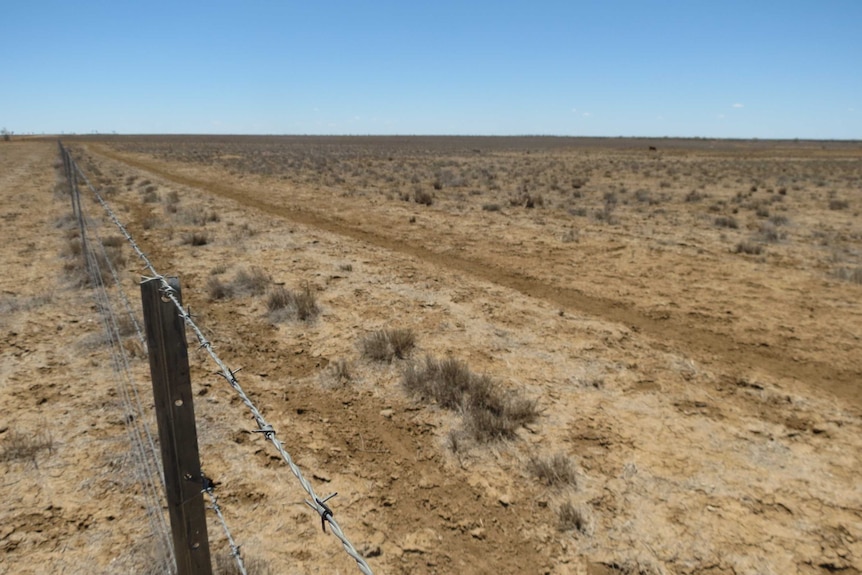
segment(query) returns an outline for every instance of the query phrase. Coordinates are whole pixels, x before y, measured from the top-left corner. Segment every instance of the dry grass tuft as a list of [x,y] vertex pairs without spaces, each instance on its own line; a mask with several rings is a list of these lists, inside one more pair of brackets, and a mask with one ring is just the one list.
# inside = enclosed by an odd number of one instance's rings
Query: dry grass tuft
[[349,361],[343,358],[339,358],[329,364],[327,371],[330,378],[337,386],[344,386],[350,383],[354,378],[353,369]]
[[577,475],[575,467],[572,462],[566,455],[560,453],[550,457],[543,458],[536,456],[531,457],[528,463],[528,470],[534,477],[549,487],[554,487],[568,485],[577,485]]
[[850,268],[842,268],[837,269],[835,273],[838,278],[842,280],[857,284],[862,285],[862,267]]
[[579,507],[575,507],[572,503],[567,501],[561,505],[558,511],[558,529],[563,532],[570,531],[576,531],[582,534],[587,534],[589,530],[588,512],[583,508]]
[[238,271],[232,283],[232,285],[237,295],[261,295],[265,293],[272,280],[270,276],[262,269],[258,267],[252,267],[248,269],[242,269]]
[[414,331],[407,329],[390,329],[375,331],[365,336],[360,343],[363,356],[375,361],[391,362],[394,358],[404,359],[414,347],[416,339]]
[[752,255],[759,255],[763,253],[764,249],[762,245],[758,243],[751,241],[744,241],[738,243],[735,247],[734,252],[743,254]]
[[205,232],[192,232],[184,234],[181,239],[181,243],[184,245],[201,246],[209,244],[212,240],[211,235]]
[[[234,557],[229,553],[222,553],[215,556],[215,575],[239,575],[242,573]],[[265,561],[259,559],[243,557],[243,565],[247,575],[272,575],[272,571],[270,565]]]
[[474,375],[464,363],[452,358],[438,360],[428,357],[422,366],[410,365],[404,375],[402,384],[410,394],[436,403],[441,407],[463,414],[465,431],[474,440],[483,443],[514,438],[518,428],[537,420],[538,410],[535,402],[504,391],[497,382],[485,375]]
[[232,297],[234,292],[234,286],[228,283],[224,283],[221,279],[214,275],[211,275],[207,281],[207,292],[211,300],[215,300],[226,299]]
[[0,462],[17,461],[28,461],[38,468],[37,459],[37,455],[43,451],[54,452],[54,442],[49,432],[39,432],[35,434],[30,434],[13,431],[3,438],[2,444],[0,444]]
[[267,304],[270,320],[276,323],[292,317],[302,321],[309,321],[315,318],[320,311],[316,301],[316,296],[310,285],[306,282],[300,290],[296,291],[288,290],[282,286],[278,286],[271,291],[267,299]]

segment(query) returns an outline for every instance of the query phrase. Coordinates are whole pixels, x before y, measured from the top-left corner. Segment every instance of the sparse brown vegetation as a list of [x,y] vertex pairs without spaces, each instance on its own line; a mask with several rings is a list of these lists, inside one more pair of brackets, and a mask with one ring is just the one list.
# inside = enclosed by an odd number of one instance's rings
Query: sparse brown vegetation
[[18,431],[11,431],[4,434],[0,443],[0,462],[26,461],[38,468],[37,457],[43,450],[53,454],[55,445],[50,433],[44,430],[34,433],[25,433]]
[[391,362],[394,358],[404,359],[415,346],[415,333],[408,329],[387,329],[373,332],[363,337],[360,343],[363,356],[376,361]]
[[588,526],[587,512],[583,508],[574,506],[570,501],[566,501],[560,507],[558,511],[558,529],[561,531],[576,531],[582,534],[587,534]]
[[[858,144],[661,141],[658,155],[625,139],[599,141],[522,139],[469,140],[449,138],[396,141],[372,138],[113,138],[86,145],[96,153],[117,153],[118,161],[98,158],[98,185],[120,187],[112,203],[159,267],[184,276],[185,298],[232,366],[244,367],[243,385],[280,427],[296,432],[299,463],[324,492],[354,493],[339,520],[377,572],[468,572],[480,546],[483,568],[498,572],[563,569],[596,573],[862,571],[852,546],[854,470],[848,455],[859,449],[857,345],[860,222],[854,202],[862,183]],[[103,437],[122,435],[104,336],[92,335],[90,295],[59,287],[49,307],[26,310],[36,280],[61,276],[63,262],[39,253],[47,245],[55,254],[67,235],[39,220],[27,194],[41,198],[13,169],[0,172],[18,187],[6,195],[4,261],[15,262],[0,299],[8,405],[26,420],[37,410],[63,425],[63,450],[38,452],[39,474],[20,464],[5,464],[4,496],[27,502],[27,482],[51,495],[31,514],[25,505],[7,509],[2,522],[17,530],[0,541],[12,565],[24,558],[62,572],[50,541],[69,541],[64,557],[114,548],[111,531],[128,541],[124,521],[111,520],[103,511],[114,504],[130,516],[141,510],[128,480],[127,457],[99,460]],[[206,354],[194,351],[193,382],[201,394],[204,444],[220,439],[215,478],[225,480],[225,501],[249,556],[263,552],[277,572],[320,570],[320,557],[296,536],[319,524],[259,512],[279,500],[267,475],[281,464],[262,448],[252,420],[236,428],[222,418],[237,407],[226,386],[210,385]],[[419,351],[383,365],[363,354],[361,338],[376,326],[406,326],[421,334],[421,354],[468,359],[467,381],[493,374],[448,408],[420,392],[406,402],[400,386],[411,359],[422,372]],[[319,299],[325,288],[327,312],[314,323],[268,324],[267,299],[279,287],[268,274],[288,282],[286,292],[307,277]],[[204,301],[216,277],[234,298],[234,274],[243,266],[267,270],[262,295],[224,304]],[[541,401],[543,416],[523,427],[499,426],[500,402],[510,391]],[[124,190],[123,151],[138,163],[135,171],[158,182],[162,205],[145,204],[142,189]],[[205,249],[178,249],[182,234],[196,229],[211,231],[218,242]],[[258,531],[284,534],[278,554],[242,534],[250,520]],[[544,209],[509,208],[509,198],[523,190],[544,197]],[[336,550],[325,557],[332,571],[349,571],[354,566]],[[185,216],[192,207],[220,214],[224,226]],[[433,193],[432,209],[412,204],[416,188]],[[823,500],[816,510],[808,504],[812,477]],[[181,202],[171,203],[169,182],[182,182]],[[743,239],[762,255],[733,254]],[[68,375],[87,372],[93,385],[75,385]],[[133,293],[137,267],[120,276]],[[141,227],[149,217],[161,223],[143,235]],[[847,209],[829,210],[832,199],[848,201]],[[736,227],[715,224],[718,215],[736,220]],[[36,178],[50,198],[51,177]],[[108,570],[138,572],[116,561]],[[247,473],[257,462],[274,469]],[[768,495],[780,484],[780,503]],[[54,207],[69,206],[61,194]]]
[[210,299],[217,300],[233,297],[234,289],[232,285],[224,282],[215,275],[211,275],[207,280],[207,292],[210,298]]
[[411,364],[406,371],[401,383],[411,395],[433,402],[443,408],[463,413],[465,431],[475,440],[481,443],[514,438],[519,427],[534,422],[539,414],[535,401],[525,399],[514,393],[504,391],[496,381],[485,375],[474,375],[464,362],[451,358],[437,360],[428,356],[421,365]]
[[748,241],[744,241],[737,243],[735,249],[735,253],[751,255],[759,255],[763,253],[764,249],[762,244],[750,240]]
[[575,467],[570,458],[561,453],[548,457],[531,456],[527,466],[530,473],[537,479],[549,487],[556,487],[569,485],[574,487],[577,483],[577,475]]
[[262,268],[253,266],[252,267],[240,269],[231,283],[237,295],[260,295],[264,294],[272,281],[271,277]]
[[195,231],[183,234],[181,241],[182,245],[201,246],[211,243],[212,239],[211,235],[206,232]]
[[282,286],[277,286],[271,290],[267,299],[267,308],[271,322],[278,322],[292,317],[302,321],[309,321],[313,319],[319,314],[320,310],[317,303],[315,294],[309,283],[305,283],[300,290],[294,291],[288,290]]
[[[220,553],[215,555],[215,575],[241,575],[242,572],[235,558],[229,553]],[[269,562],[255,558],[243,557],[243,565],[246,575],[274,575]]]
[[738,221],[732,216],[719,216],[714,219],[714,224],[718,227],[726,228],[731,229],[738,229],[739,227]]

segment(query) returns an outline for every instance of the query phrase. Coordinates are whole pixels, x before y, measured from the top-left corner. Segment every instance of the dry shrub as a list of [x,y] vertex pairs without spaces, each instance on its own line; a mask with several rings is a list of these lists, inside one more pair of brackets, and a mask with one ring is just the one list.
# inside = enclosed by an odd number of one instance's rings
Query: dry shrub
[[415,190],[414,193],[414,201],[419,204],[429,206],[433,204],[433,196],[430,192],[423,190]]
[[776,243],[783,239],[785,235],[777,230],[776,226],[770,223],[762,223],[759,227],[757,237],[760,241],[768,243]]
[[160,199],[158,194],[153,186],[149,186],[144,192],[142,196],[142,201],[146,203],[158,203]]
[[843,267],[836,270],[836,277],[844,281],[848,281],[857,284],[862,285],[862,267],[850,268],[843,268]]
[[363,356],[376,361],[391,362],[394,358],[403,359],[414,348],[416,339],[414,331],[407,329],[388,329],[373,332],[364,337],[360,342]]
[[299,292],[293,292],[293,305],[297,318],[302,321],[306,321],[312,319],[317,316],[320,311],[316,301],[316,296],[307,282]]
[[115,248],[119,248],[123,246],[126,240],[120,236],[108,236],[102,240],[102,245],[106,247]]
[[183,234],[181,241],[182,245],[201,246],[206,245],[212,241],[210,234],[203,232],[192,232]]
[[739,227],[738,221],[732,216],[719,216],[715,218],[714,223],[715,226],[724,228],[733,229],[738,229]]
[[576,485],[577,481],[577,475],[575,467],[571,461],[566,455],[560,453],[550,457],[544,457],[532,456],[528,463],[528,470],[533,476],[546,485],[550,487],[569,485]]
[[12,431],[3,438],[2,444],[0,444],[0,462],[17,461],[27,461],[38,467],[37,462],[37,455],[43,451],[54,452],[54,442],[49,432],[43,431],[33,434],[23,433],[16,431]]
[[238,271],[232,283],[233,288],[238,295],[261,295],[265,293],[271,281],[270,276],[262,269],[258,267],[252,267],[248,269],[242,269]]
[[[227,552],[215,555],[215,575],[240,575],[242,572],[234,556]],[[254,558],[247,558],[243,557],[243,566],[247,575],[270,575],[273,573],[269,564],[265,561]]]
[[337,385],[342,386],[346,385],[354,379],[353,370],[349,362],[343,358],[339,358],[329,364],[327,371],[330,377]]
[[221,281],[221,279],[214,275],[211,275],[207,281],[207,291],[210,299],[215,300],[224,299],[232,297],[234,292],[234,288],[231,284],[227,284]]
[[410,394],[436,403],[441,407],[462,413],[466,433],[475,440],[481,443],[514,438],[518,428],[537,419],[538,411],[535,402],[504,391],[497,382],[485,375],[474,375],[464,363],[452,358],[437,361],[429,356],[421,366],[409,365],[401,383]]
[[762,245],[758,243],[751,241],[744,241],[738,243],[735,248],[735,253],[738,253],[752,255],[759,255],[763,253],[764,249]]
[[574,506],[570,501],[566,501],[560,507],[558,511],[558,520],[559,518],[558,529],[561,531],[576,531],[582,534],[587,534],[589,530],[588,512],[583,508]]
[[306,282],[300,290],[296,291],[288,290],[282,286],[275,287],[270,293],[267,299],[267,307],[271,321],[278,322],[293,317],[301,321],[309,321],[315,318],[320,311],[316,301],[316,296],[310,285]]

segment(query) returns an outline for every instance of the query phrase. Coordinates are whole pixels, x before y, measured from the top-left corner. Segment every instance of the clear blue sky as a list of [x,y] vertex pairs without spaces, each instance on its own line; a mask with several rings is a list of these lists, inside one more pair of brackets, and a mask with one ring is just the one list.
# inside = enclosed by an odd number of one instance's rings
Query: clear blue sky
[[862,0],[650,0],[560,1],[456,0],[172,2],[0,0],[0,125],[19,133],[32,132],[322,134],[519,134],[862,139]]

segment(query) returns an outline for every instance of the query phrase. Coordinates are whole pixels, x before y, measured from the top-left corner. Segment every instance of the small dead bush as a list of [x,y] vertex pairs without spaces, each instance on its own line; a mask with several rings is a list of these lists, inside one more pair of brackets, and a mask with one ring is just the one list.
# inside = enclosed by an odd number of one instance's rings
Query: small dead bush
[[423,190],[415,190],[414,193],[414,201],[419,204],[429,206],[433,204],[433,196],[430,192]]
[[307,321],[312,319],[318,315],[320,311],[316,300],[316,296],[310,285],[306,282],[300,291],[293,292],[293,305],[297,318],[302,321]]
[[576,531],[582,534],[587,534],[589,529],[588,514],[584,508],[574,506],[571,502],[567,501],[562,504],[558,511],[558,529],[563,532],[570,531]]
[[685,196],[684,201],[688,203],[694,203],[702,201],[706,196],[698,191],[696,190],[692,190]]
[[519,206],[529,209],[537,207],[544,207],[544,199],[542,195],[536,194],[531,194],[525,191],[522,191],[516,195],[511,197],[509,200],[510,205],[514,207]]
[[842,280],[857,284],[862,285],[862,267],[850,268],[843,268],[843,267],[836,270],[836,277]]
[[549,457],[541,457],[535,456],[531,457],[528,463],[528,470],[534,477],[549,487],[554,487],[568,485],[576,485],[577,481],[577,475],[575,467],[570,458],[563,454],[559,453]]
[[732,216],[717,216],[714,221],[714,225],[718,227],[732,229],[738,229],[739,227],[738,221]]
[[738,243],[735,248],[734,252],[740,254],[755,255],[759,255],[763,253],[764,249],[762,245],[756,242],[750,241],[744,241]]
[[224,283],[221,279],[214,275],[211,275],[207,281],[207,292],[210,299],[215,300],[226,299],[232,297],[234,292],[234,287],[230,284]]
[[261,295],[265,293],[272,280],[270,276],[262,269],[258,267],[252,267],[248,269],[242,269],[238,271],[232,283],[234,290],[237,295]]
[[434,403],[443,408],[460,412],[464,419],[464,429],[471,438],[481,443],[514,438],[518,428],[537,420],[538,410],[535,402],[520,397],[516,394],[504,391],[496,381],[485,375],[474,375],[463,362],[450,358],[437,361],[429,356],[421,366],[412,365],[407,368],[401,383],[410,394]]
[[374,361],[389,362],[396,358],[403,360],[415,345],[415,333],[408,329],[388,329],[373,332],[365,336],[361,341],[361,348],[363,356]]
[[[229,553],[222,553],[215,556],[215,575],[241,575],[242,572],[234,557]],[[273,572],[268,562],[259,559],[243,557],[243,566],[247,575],[272,575]]]
[[142,201],[145,203],[159,203],[160,199],[158,194],[153,186],[147,187],[142,196]]
[[501,207],[499,204],[493,203],[487,203],[482,206],[483,211],[493,212],[497,212],[501,211]]
[[0,449],[0,462],[21,461],[28,461],[38,468],[37,461],[37,455],[43,451],[54,452],[54,442],[49,432],[40,432],[33,434],[14,431],[4,436]]
[[336,385],[345,386],[353,380],[353,370],[349,362],[343,358],[339,358],[328,365],[327,371],[330,378]]
[[281,311],[289,307],[292,302],[292,294],[283,286],[276,286],[269,294],[267,300],[267,308],[270,313]]
[[759,226],[757,237],[760,241],[768,243],[776,243],[784,238],[784,234],[777,229],[776,226],[770,223],[764,223]]
[[282,286],[278,286],[271,291],[267,299],[267,307],[271,321],[278,322],[293,317],[301,321],[310,321],[319,314],[319,308],[316,301],[316,297],[310,285],[306,283],[299,291],[288,290]]
[[201,246],[209,244],[212,240],[210,234],[203,232],[192,232],[183,234],[181,241],[182,245]]
[[829,201],[829,209],[834,211],[845,210],[849,208],[849,202],[845,200],[833,199]]
[[102,245],[108,248],[121,248],[124,244],[126,240],[120,236],[108,236],[102,240]]

